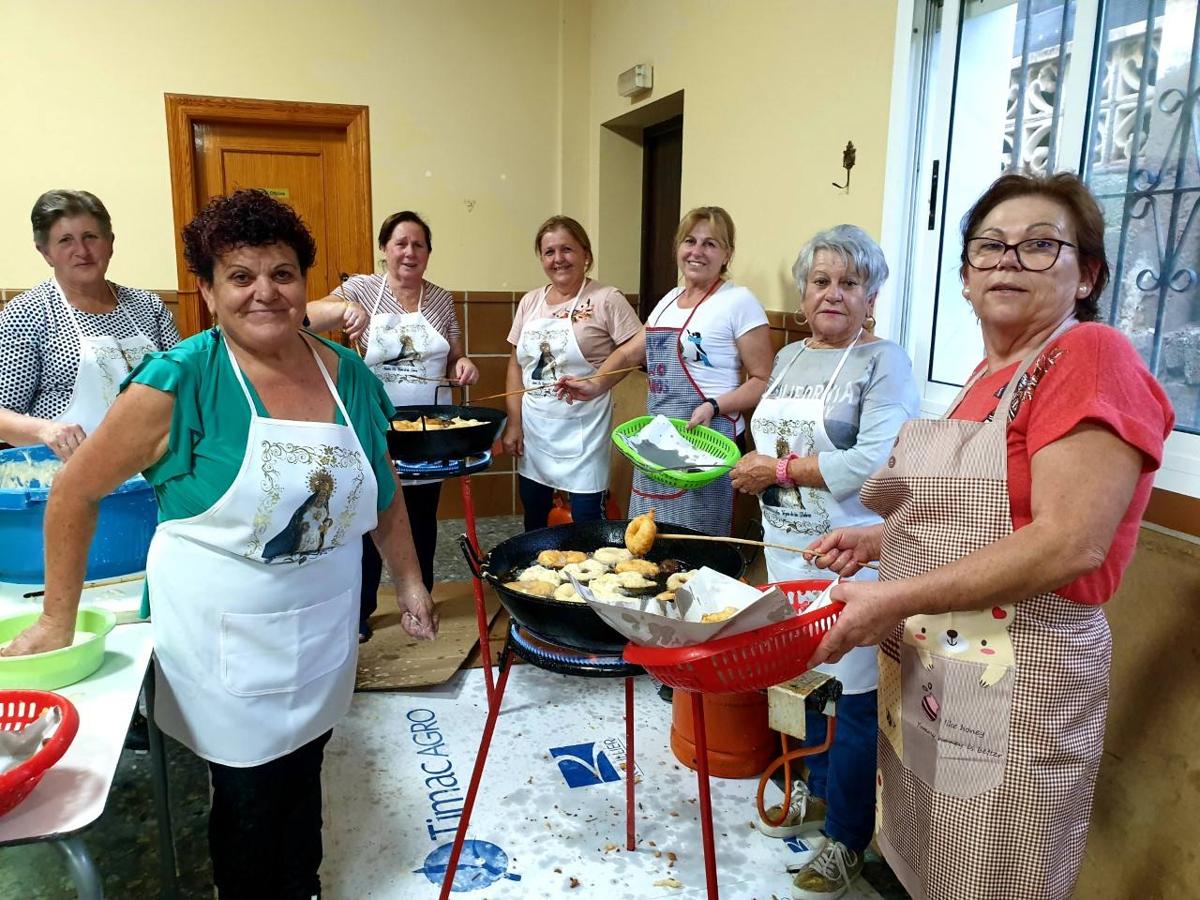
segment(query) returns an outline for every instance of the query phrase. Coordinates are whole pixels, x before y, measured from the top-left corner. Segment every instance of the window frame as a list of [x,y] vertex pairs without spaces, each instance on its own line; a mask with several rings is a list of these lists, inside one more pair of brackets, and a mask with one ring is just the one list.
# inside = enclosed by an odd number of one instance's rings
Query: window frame
[[[955,78],[936,77],[926,92],[924,80],[935,55],[938,73],[954,70],[960,36],[962,0],[899,0],[896,23],[881,237],[881,245],[895,274],[877,304],[877,333],[903,346],[910,356],[921,399],[922,417],[943,416],[960,388],[929,378],[935,338],[935,281],[938,256],[930,242],[939,242],[944,224],[947,180],[944,176],[949,155]],[[1098,39],[1074,43],[1075,58],[1064,82],[1064,92],[1083,91],[1089,102],[1067,105],[1062,122],[1062,147],[1079,147],[1071,170],[1079,171],[1087,148],[1085,131],[1091,98],[1088,92]],[[1200,499],[1200,435],[1177,430],[1168,437],[1154,487]],[[1076,0],[1076,34],[1094,33],[1104,0]],[[954,42],[938,38],[937,47],[927,28],[940,9],[940,35],[955,34]],[[931,196],[935,206],[931,213],[940,224],[933,229],[916,228],[917,216],[926,217]],[[934,159],[940,161],[936,191],[931,184]],[[957,259],[941,263],[957,265]]]

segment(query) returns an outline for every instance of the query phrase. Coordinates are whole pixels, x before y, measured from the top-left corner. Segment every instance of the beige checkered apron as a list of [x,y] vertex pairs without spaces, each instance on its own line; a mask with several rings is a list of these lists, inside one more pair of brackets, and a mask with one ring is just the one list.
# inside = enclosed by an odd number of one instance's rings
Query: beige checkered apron
[[[1075,603],[1046,592],[1010,606],[941,615],[912,617],[897,627],[880,648],[878,809],[879,845],[892,869],[913,897],[934,900],[1044,900],[1070,897],[1084,851],[1107,711],[1111,642],[1102,609]],[[912,420],[903,427],[888,464],[864,484],[860,499],[885,519],[880,581],[913,577],[962,557],[1013,532],[1007,487],[1006,425],[1015,387],[1042,347],[1020,365],[989,423],[950,420]]]

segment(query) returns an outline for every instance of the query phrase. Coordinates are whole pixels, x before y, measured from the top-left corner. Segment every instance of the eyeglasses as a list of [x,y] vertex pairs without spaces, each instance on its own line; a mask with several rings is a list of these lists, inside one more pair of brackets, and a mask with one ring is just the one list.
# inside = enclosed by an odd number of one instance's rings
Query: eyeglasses
[[997,267],[1008,250],[1014,250],[1018,263],[1025,269],[1031,271],[1046,271],[1055,264],[1061,252],[1062,247],[1071,247],[1077,249],[1077,245],[1061,240],[1049,238],[1040,238],[1028,239],[1012,245],[992,238],[977,237],[966,240],[966,260],[971,267],[980,270],[989,270]]

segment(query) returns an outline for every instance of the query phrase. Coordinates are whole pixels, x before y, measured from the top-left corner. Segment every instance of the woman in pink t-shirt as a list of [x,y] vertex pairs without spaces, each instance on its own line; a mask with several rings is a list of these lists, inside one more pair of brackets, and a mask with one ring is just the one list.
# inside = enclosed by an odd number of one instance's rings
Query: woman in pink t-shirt
[[615,288],[599,284],[587,276],[593,261],[590,240],[582,225],[568,216],[553,216],[538,229],[534,245],[549,283],[526,294],[520,302],[507,340],[513,347],[507,371],[507,391],[518,393],[507,398],[508,421],[503,437],[504,450],[516,458],[526,531],[546,526],[555,489],[568,493],[574,522],[594,521],[603,517],[603,499],[609,481],[613,400],[608,392],[583,403],[570,404],[559,398],[554,388],[559,378],[591,375],[616,349],[641,333],[641,324],[626,298]]
[[811,545],[822,553],[820,564],[847,575],[874,558],[880,561],[879,583],[843,583],[832,594],[847,605],[813,658],[814,665],[836,659],[854,646],[880,644],[878,841],[888,862],[912,896],[947,898],[1065,898],[1070,896],[1082,859],[1103,739],[1112,643],[1102,605],[1112,596],[1134,548],[1138,528],[1174,417],[1167,397],[1123,334],[1097,322],[1097,300],[1108,279],[1102,211],[1077,176],[1007,174],[975,203],[963,221],[962,290],[980,320],[986,356],[944,419],[907,422],[885,466],[864,484],[860,499],[884,518],[884,525],[835,531]]

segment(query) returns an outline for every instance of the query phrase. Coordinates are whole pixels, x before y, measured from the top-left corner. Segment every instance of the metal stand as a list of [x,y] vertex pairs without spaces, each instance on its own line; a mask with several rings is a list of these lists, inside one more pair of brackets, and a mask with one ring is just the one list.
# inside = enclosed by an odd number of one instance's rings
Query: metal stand
[[[459,478],[466,526],[466,535],[477,557],[481,556],[476,529],[476,519],[470,482],[470,474],[489,468],[493,454],[489,451],[478,456],[449,460],[416,462],[396,461],[396,470],[402,479],[418,479]],[[495,679],[490,648],[489,624],[487,615],[482,581],[477,577],[473,577],[474,596],[488,703],[492,705],[495,694]]]
[[[486,610],[483,584],[480,578],[472,574],[476,613],[480,641],[479,648],[482,656],[487,700],[490,708],[496,704],[496,689],[490,646],[490,630]],[[466,524],[466,534],[478,558],[482,556],[476,532],[476,521],[469,475],[464,475],[459,478]]]
[[80,900],[103,900],[103,890],[99,874],[91,857],[81,839],[77,837],[58,839],[53,842],[64,855],[73,882]]
[[[551,671],[588,677],[625,677],[625,713],[627,752],[625,770],[627,810],[626,849],[632,851],[636,846],[635,823],[635,778],[633,696],[633,678],[642,669],[627,664],[618,657],[615,664],[566,660],[563,654],[542,652],[526,638],[522,639],[517,624],[510,623],[508,636],[499,661],[500,672],[493,699],[489,702],[488,713],[458,826],[442,883],[439,900],[448,900],[484,770],[514,656],[519,655],[529,663]],[[709,831],[711,840],[711,820]]]
[[699,693],[690,693],[697,760],[697,771],[703,851],[704,856],[707,893],[710,900],[717,900],[718,896],[714,833],[712,821],[712,814],[703,702],[703,695]]

